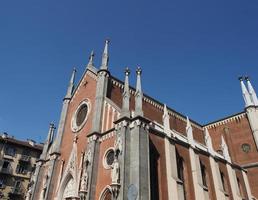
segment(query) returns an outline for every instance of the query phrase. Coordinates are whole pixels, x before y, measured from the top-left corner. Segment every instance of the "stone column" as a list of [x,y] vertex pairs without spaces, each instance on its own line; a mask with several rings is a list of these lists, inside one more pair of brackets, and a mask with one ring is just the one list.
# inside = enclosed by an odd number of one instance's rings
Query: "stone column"
[[205,197],[203,189],[201,184],[200,175],[200,165],[199,156],[195,154],[194,150],[190,147],[189,150],[190,159],[192,172],[193,181],[193,185],[195,194],[195,199],[198,200],[205,200]]
[[230,164],[228,163],[227,162],[226,166],[229,177],[229,182],[230,184],[233,197],[234,200],[242,200],[242,198],[240,194],[239,188],[237,183],[236,174],[234,170]]
[[243,169],[242,171],[243,178],[244,180],[245,186],[247,193],[248,199],[253,199],[253,198],[250,187],[247,175],[245,171]]
[[219,169],[218,164],[212,156],[209,157],[211,169],[213,181],[215,190],[216,198],[217,199],[225,200],[225,198],[226,200],[225,195],[223,191],[223,188],[220,176],[220,172]]
[[134,194],[138,193],[138,197],[135,199],[140,200],[149,200],[150,198],[150,177],[149,154],[149,138],[148,127],[149,121],[146,119],[142,117],[138,116],[139,117],[134,118],[131,124],[130,141],[130,163],[129,167],[130,173],[130,181],[129,190],[131,191],[133,187]]

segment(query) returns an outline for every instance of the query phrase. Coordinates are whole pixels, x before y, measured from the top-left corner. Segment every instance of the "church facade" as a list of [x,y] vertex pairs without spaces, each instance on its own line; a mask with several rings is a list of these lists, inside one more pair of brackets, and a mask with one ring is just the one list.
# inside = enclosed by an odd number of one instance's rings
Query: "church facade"
[[128,67],[125,71],[125,80],[121,81],[110,74],[108,64],[109,56],[108,52],[109,42],[106,40],[102,59],[102,63],[99,69],[94,66],[92,53],[85,71],[76,88],[74,84],[76,70],[74,70],[64,99],[59,123],[57,128],[56,137],[54,137],[55,127],[51,124],[41,157],[37,163],[27,195],[27,200],[120,200],[124,199],[135,200],[193,200],[254,199],[258,198],[258,101],[254,90],[248,78],[241,78],[240,81],[246,106],[243,112],[203,126],[143,93],[141,85],[141,70],[138,66],[136,71],[137,81],[135,88],[130,86],[129,82],[130,72]]

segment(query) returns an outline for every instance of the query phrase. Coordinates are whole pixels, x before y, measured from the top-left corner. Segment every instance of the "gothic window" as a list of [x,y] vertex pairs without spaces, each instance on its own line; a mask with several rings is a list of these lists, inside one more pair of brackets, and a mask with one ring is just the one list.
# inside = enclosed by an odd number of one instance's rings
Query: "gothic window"
[[176,152],[176,156],[177,172],[177,176],[178,180],[177,182],[177,186],[179,197],[180,200],[184,200],[186,199],[185,182],[185,176],[184,169],[185,171],[184,161],[182,157],[181,157],[177,151]]
[[183,158],[177,153],[176,157],[177,159],[177,175],[178,179],[182,181],[183,183],[184,181],[184,167]]
[[240,196],[243,197],[244,197],[244,193],[243,190],[242,185],[239,178],[237,178],[237,182],[239,190]]
[[204,164],[201,162],[200,163],[201,172],[202,182],[203,186],[208,187],[207,182],[206,168]]
[[85,123],[86,123],[88,114],[89,114],[90,106],[89,100],[85,100],[81,102],[81,103],[76,110],[72,118],[72,125],[71,127],[73,132],[77,132],[81,130]]
[[110,189],[108,188],[106,188],[102,194],[100,200],[112,200],[112,193]]
[[150,167],[150,177],[151,195],[151,199],[159,200],[160,199],[159,197],[160,193],[159,188],[159,177],[160,173],[159,168],[159,162],[160,156],[158,151],[155,146],[152,142],[151,139],[149,144],[150,146],[150,161],[149,159]]
[[88,110],[88,106],[85,104],[83,104],[80,108],[77,114],[76,121],[76,125],[79,126],[83,123],[87,115]]
[[104,168],[109,169],[110,169],[113,164],[115,156],[115,153],[113,148],[111,148],[107,150],[104,156],[103,162]]
[[227,181],[223,172],[220,171],[220,175],[223,189],[225,192],[228,192],[228,186]]

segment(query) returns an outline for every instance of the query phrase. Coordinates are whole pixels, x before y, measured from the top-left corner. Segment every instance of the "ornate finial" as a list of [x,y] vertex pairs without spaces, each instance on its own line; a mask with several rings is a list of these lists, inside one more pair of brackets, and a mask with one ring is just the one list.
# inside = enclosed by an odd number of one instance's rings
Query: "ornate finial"
[[89,57],[89,61],[87,67],[92,67],[93,66],[94,52],[92,49],[90,56]]
[[131,117],[130,116],[130,109],[129,111],[130,98],[129,81],[129,77],[130,71],[128,67],[126,67],[125,72],[125,78],[124,89],[123,94],[122,111],[121,116]]
[[142,70],[140,66],[138,66],[136,70],[137,75],[141,75],[142,74]]
[[101,69],[107,70],[108,68],[108,63],[109,59],[108,50],[109,42],[110,42],[107,38],[105,41],[105,45],[102,57],[102,60]]
[[55,128],[54,123],[52,121],[50,124],[50,128]]
[[93,50],[92,50],[90,55],[89,60],[93,60],[93,58],[95,55]]
[[127,66],[125,70],[125,75],[128,76],[130,75],[130,70]]
[[105,40],[105,46],[103,54],[104,52],[104,54],[108,54],[108,46],[110,42],[110,40],[108,39]]
[[245,80],[247,81],[251,80],[249,78],[249,76],[245,76]]
[[237,78],[241,81],[243,81],[244,77],[242,76],[241,76]]

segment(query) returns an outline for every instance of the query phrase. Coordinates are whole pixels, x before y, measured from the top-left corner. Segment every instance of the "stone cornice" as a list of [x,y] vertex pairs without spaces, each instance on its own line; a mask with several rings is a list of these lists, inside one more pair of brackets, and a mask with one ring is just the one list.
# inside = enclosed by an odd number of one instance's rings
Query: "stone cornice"
[[235,121],[240,120],[245,117],[246,117],[246,113],[245,112],[241,112],[241,113],[236,114],[222,119],[208,124],[203,127],[209,129],[213,128],[223,125],[227,124],[227,123]]

